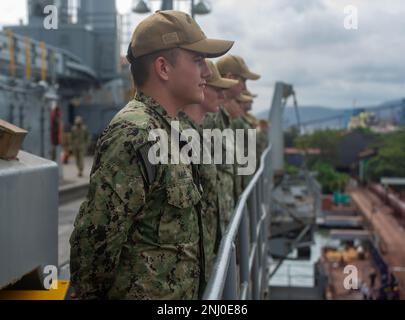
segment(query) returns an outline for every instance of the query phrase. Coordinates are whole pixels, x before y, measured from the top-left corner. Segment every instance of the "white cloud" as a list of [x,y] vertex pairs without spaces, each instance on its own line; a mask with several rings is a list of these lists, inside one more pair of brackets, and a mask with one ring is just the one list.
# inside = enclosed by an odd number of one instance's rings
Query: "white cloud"
[[[316,0],[310,1],[292,0],[288,1],[280,0],[269,1],[252,0],[248,1],[215,1],[213,13],[206,17],[197,17],[198,21],[209,36],[228,38],[237,40],[232,52],[243,56],[252,70],[262,73],[262,80],[248,82],[250,89],[259,94],[255,108],[260,109],[268,108],[271,101],[272,87],[277,79],[294,84],[300,103],[308,105],[325,105],[335,107],[349,107],[355,98],[358,104],[376,104],[383,101],[403,96],[405,80],[403,71],[405,66],[405,44],[403,40],[405,36],[405,4],[399,0],[380,1],[376,0],[361,1],[355,0],[345,3],[338,0]],[[343,24],[345,16],[343,9],[346,4],[357,5],[359,17],[359,30],[345,30]]]
[[27,17],[26,0],[15,0],[13,1],[0,1],[0,26],[3,26],[17,24],[21,19],[24,23],[27,21]]
[[[404,96],[405,44],[405,4],[403,0],[352,0],[348,1],[334,0],[274,0],[270,1],[258,0],[212,0],[212,13],[205,16],[199,16],[195,18],[209,37],[237,40],[231,52],[243,56],[252,70],[261,74],[262,78],[257,81],[247,81],[251,91],[259,94],[254,109],[268,109],[271,102],[274,83],[279,80],[291,83],[295,86],[299,102],[306,105],[323,105],[335,107],[348,107],[356,99],[358,105],[376,104],[380,102]],[[0,22],[17,23],[18,19],[25,16],[25,0],[15,0],[12,2],[0,1],[0,12],[8,12],[1,15]],[[345,15],[343,9],[348,4],[358,7],[359,30],[346,30],[343,26]],[[118,0],[117,7],[121,13],[127,13],[131,8],[132,0]],[[133,14],[130,28],[132,29],[146,16]],[[178,2],[175,7],[188,11],[189,5],[184,2]],[[157,10],[159,5],[157,1],[151,1],[152,9]]]

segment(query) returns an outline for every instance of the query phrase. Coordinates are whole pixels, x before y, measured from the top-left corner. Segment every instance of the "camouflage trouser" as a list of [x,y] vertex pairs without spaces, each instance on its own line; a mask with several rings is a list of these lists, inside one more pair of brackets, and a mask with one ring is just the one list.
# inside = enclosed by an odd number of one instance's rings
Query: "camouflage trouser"
[[243,186],[243,177],[245,176],[238,175],[235,170],[234,179],[234,201],[235,205],[238,201],[238,200],[244,189]]
[[206,265],[205,269],[206,273],[206,279],[208,282],[211,272],[211,270],[215,260],[215,246],[217,239],[217,210],[214,210],[214,208],[204,207],[203,225],[204,241],[204,246]]
[[219,202],[220,222],[222,235],[224,233],[229,222],[234,212],[235,205],[234,196],[234,184],[233,175],[226,171],[218,170],[218,184]]
[[250,175],[246,175],[242,177],[242,179],[243,191],[244,191],[252,179],[254,175],[254,174]]
[[76,165],[79,172],[80,173],[82,173],[84,169],[84,150],[76,149],[74,149],[73,152],[74,156],[76,160]]

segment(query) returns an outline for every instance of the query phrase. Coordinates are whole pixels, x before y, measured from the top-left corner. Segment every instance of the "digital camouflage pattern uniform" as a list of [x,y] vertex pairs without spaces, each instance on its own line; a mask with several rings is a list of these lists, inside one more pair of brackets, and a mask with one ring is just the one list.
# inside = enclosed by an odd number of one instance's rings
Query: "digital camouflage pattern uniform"
[[113,119],[98,141],[87,198],[82,205],[74,224],[74,230],[70,239],[71,248],[70,267],[72,284],[80,299],[198,299],[204,288],[204,257],[200,204],[201,195],[193,179],[192,166],[183,164],[167,164],[151,165],[146,159],[151,143],[147,141],[150,129],[161,128],[167,132],[170,146],[170,121],[177,119],[170,117],[156,101],[139,92]]
[[[223,234],[227,226],[234,211],[235,206],[234,191],[234,165],[230,164],[226,164],[225,149],[225,143],[223,143],[223,151],[222,164],[217,165],[217,172],[218,192],[221,196],[221,200],[219,202],[219,210],[221,225],[221,233]],[[218,113],[207,113],[204,119],[203,127],[209,129],[219,129],[222,130],[231,128],[231,118],[229,114],[222,105],[220,107]]]
[[[234,118],[231,120],[231,124],[232,128],[236,131],[238,129],[244,130],[244,144],[243,146],[244,150],[240,150],[239,152],[243,152],[245,157],[248,153],[248,129],[251,129],[243,119],[242,116],[240,117]],[[251,181],[247,179],[249,179],[250,175],[238,175],[237,169],[241,166],[235,162],[234,170],[235,170],[234,176],[236,189],[235,187],[235,203],[239,199],[239,195],[240,196],[247,185],[246,181]],[[236,148],[241,148],[242,146],[238,144],[237,144]]]
[[[260,160],[261,152],[260,150],[258,134],[256,118],[252,115],[248,113],[245,114],[240,117],[243,126],[246,131],[245,150],[245,154],[247,155],[248,154],[247,143],[248,138],[247,134],[247,130],[250,129],[255,129],[256,131],[256,170],[259,168],[260,164]],[[243,176],[243,189],[245,189],[251,180],[253,178],[254,174],[250,175],[247,175]]]
[[256,129],[256,135],[257,155],[257,160],[259,164],[261,155],[265,148],[263,148],[264,145],[262,139],[264,138],[263,133],[259,126],[259,121],[255,116],[248,112],[243,117],[244,121],[252,128]]
[[73,125],[71,132],[71,140],[72,152],[76,160],[76,164],[80,175],[84,169],[84,159],[89,141],[89,134],[87,128],[82,124],[80,125]]
[[268,147],[269,141],[268,132],[268,128],[259,127],[257,131],[258,149],[258,153],[261,157],[261,155],[266,148]]
[[[217,169],[215,164],[203,164],[202,159],[202,150],[201,152],[201,161],[199,166],[198,164],[198,169],[203,190],[201,202],[202,204],[202,215],[204,239],[204,244],[206,263],[205,270],[206,268],[206,279],[208,280],[215,260],[215,256],[221,239],[220,221],[219,210],[219,197],[217,177]],[[201,145],[204,146],[203,141],[203,136],[202,127],[194,123],[186,114],[181,112],[178,117],[181,122],[183,129],[194,129],[199,133],[200,137]]]

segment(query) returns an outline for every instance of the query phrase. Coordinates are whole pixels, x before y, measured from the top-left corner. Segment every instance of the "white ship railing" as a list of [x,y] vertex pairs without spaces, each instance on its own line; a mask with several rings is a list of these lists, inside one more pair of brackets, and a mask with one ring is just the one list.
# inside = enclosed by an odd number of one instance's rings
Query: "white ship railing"
[[225,299],[229,300],[264,299],[268,289],[269,264],[268,259],[268,236],[270,212],[270,205],[272,182],[272,171],[270,157],[272,149],[270,145],[263,153],[261,157],[260,166],[247,187],[240,197],[233,216],[223,236],[213,268],[212,272],[203,296],[203,300],[216,300]]

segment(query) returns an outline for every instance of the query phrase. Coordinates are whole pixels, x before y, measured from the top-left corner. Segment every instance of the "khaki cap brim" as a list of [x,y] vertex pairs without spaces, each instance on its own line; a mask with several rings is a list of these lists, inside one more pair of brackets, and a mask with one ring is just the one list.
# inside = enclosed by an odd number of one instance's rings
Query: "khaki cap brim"
[[258,74],[248,71],[243,73],[242,72],[241,76],[246,79],[251,80],[256,80],[260,79],[261,76]]
[[221,56],[225,54],[233,47],[234,41],[223,40],[211,39],[204,39],[191,44],[185,45],[181,45],[178,47],[185,49],[197,52],[206,54],[206,58],[213,58]]
[[243,94],[251,97],[254,98],[258,97],[258,95],[256,94],[251,93],[249,90],[245,90],[241,93]]
[[241,94],[236,98],[237,101],[242,102],[253,102],[253,98],[249,96]]
[[207,85],[224,89],[228,89],[238,84],[238,82],[237,80],[221,78],[212,82],[208,81],[207,84]]

